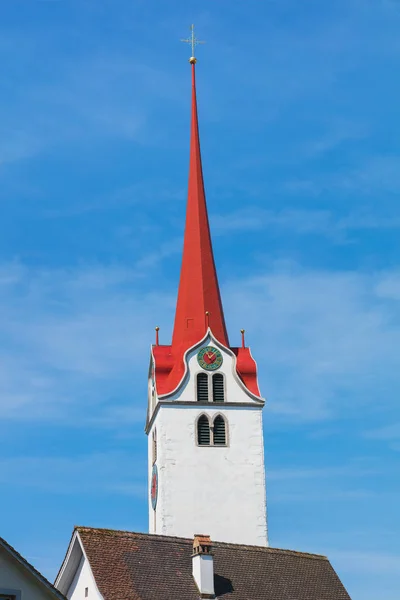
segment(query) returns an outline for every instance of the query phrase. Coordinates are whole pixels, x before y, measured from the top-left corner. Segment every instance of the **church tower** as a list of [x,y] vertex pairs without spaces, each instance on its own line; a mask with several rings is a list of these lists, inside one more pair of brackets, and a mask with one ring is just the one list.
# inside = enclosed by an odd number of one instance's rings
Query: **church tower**
[[256,364],[242,334],[241,347],[230,347],[224,316],[212,247],[202,172],[196,94],[194,52],[190,60],[192,73],[192,104],[189,179],[183,254],[172,341],[171,345],[160,345],[156,330],[156,342],[151,349],[148,389],[148,410],[146,428],[148,439],[149,499],[149,533],[190,538],[200,532],[210,535],[212,540],[263,546],[267,546],[266,498],[262,419],[264,401],[259,392]]

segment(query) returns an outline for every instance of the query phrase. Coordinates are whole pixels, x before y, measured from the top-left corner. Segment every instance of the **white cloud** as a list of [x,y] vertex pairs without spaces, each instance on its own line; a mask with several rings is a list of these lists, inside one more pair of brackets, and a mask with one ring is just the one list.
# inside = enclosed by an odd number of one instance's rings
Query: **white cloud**
[[[0,268],[0,308],[2,316],[0,328],[0,400],[2,419],[19,419],[62,420],[69,424],[111,427],[120,423],[138,423],[145,418],[147,366],[155,325],[160,325],[163,339],[168,341],[173,320],[175,293],[146,292],[143,273],[117,266],[41,270],[14,264]],[[400,333],[400,323],[396,301],[381,294],[385,282],[397,277],[396,273],[316,272],[276,265],[262,277],[226,282],[222,291],[233,344],[240,335],[233,336],[242,326],[247,329],[247,340],[258,363],[261,388],[269,399],[268,412],[285,419],[303,420],[332,418],[344,412],[355,417],[362,406],[364,411],[373,410],[377,402],[383,412],[397,401]]]
[[[107,493],[121,495],[131,495],[144,498],[146,494],[145,469],[145,462],[143,461],[143,473],[138,472],[138,468],[132,471],[132,454],[108,452],[89,455],[69,457],[17,456],[0,459],[0,482],[3,486],[31,488],[39,489],[43,492],[49,492],[55,494],[78,494]],[[130,476],[134,471],[136,475],[136,480]]]
[[338,477],[342,478],[347,477],[359,477],[370,476],[382,471],[380,470],[366,467],[357,463],[339,466],[329,466],[327,465],[322,468],[299,467],[297,468],[273,470],[268,470],[268,479],[277,481],[281,480],[286,481],[291,481],[301,479],[314,479],[329,478]]
[[400,272],[394,272],[381,279],[378,284],[376,288],[376,292],[377,296],[388,299],[391,299],[396,301],[400,300]]
[[[0,99],[0,164],[12,162],[38,154],[46,149],[78,142],[82,145],[89,143],[93,146],[93,140],[115,138],[139,142],[144,145],[155,145],[160,137],[157,126],[152,127],[151,136],[147,129],[149,115],[157,120],[157,111],[152,109],[163,99],[172,97],[179,104],[180,98],[174,76],[143,63],[116,50],[104,54],[102,48],[89,54],[83,49],[79,60],[50,53],[54,42],[47,31],[38,45],[36,38],[25,37],[21,44],[20,36],[16,34],[4,43],[0,43],[0,55],[13,69],[9,92]],[[33,56],[39,66],[32,77],[30,65]]]
[[[376,196],[380,199],[384,195],[398,194],[400,187],[400,157],[396,155],[384,155],[380,156],[369,156],[357,159],[358,164],[349,166],[346,170],[341,170],[336,172],[320,173],[315,174],[312,179],[295,179],[284,184],[284,190],[296,194],[318,195],[330,193],[334,191],[343,195],[349,195],[360,194],[367,198],[371,196]],[[368,215],[360,215],[365,228],[376,228],[375,217],[379,226],[399,228],[399,218],[396,212],[392,218],[389,214],[385,220],[382,216]],[[349,225],[356,224],[351,218]]]
[[348,551],[337,551],[333,550],[328,553],[329,558],[334,562],[338,569],[338,572],[350,573],[359,572],[367,574],[373,573],[381,575],[388,574],[398,574],[400,571],[400,557],[399,555],[376,552]]
[[360,212],[353,212],[345,216],[336,216],[331,210],[303,210],[287,208],[279,211],[265,210],[255,206],[235,211],[225,215],[213,215],[212,220],[212,230],[215,235],[225,235],[237,231],[259,231],[271,226],[276,231],[280,230],[293,232],[299,235],[315,234],[324,236],[337,243],[348,243],[351,238],[351,232],[375,229],[400,229],[400,217],[381,216]]
[[287,209],[279,211],[264,210],[255,206],[238,210],[229,214],[212,216],[212,226],[213,232],[217,235],[223,235],[228,234],[234,231],[257,231],[269,226],[279,229],[291,230],[301,235],[315,233],[338,237],[338,233],[332,214],[328,211],[322,211]]
[[370,431],[365,432],[365,436],[372,439],[388,441],[396,440],[400,440],[400,421],[395,423],[391,423],[387,425],[377,428],[369,430]]
[[[30,269],[15,265],[7,265],[0,269],[1,344],[0,394],[1,418],[22,419],[59,420],[69,423],[111,426],[123,412],[126,425],[139,419],[134,399],[126,396],[126,389],[132,390],[138,370],[145,375],[156,314],[162,314],[163,300],[160,294],[141,294],[134,271],[118,267],[41,270]],[[146,375],[140,378],[142,422],[145,416]]]
[[356,415],[361,407],[371,410],[378,402],[382,410],[396,402],[396,392],[399,388],[400,357],[397,351],[400,341],[400,323],[398,310],[376,294],[377,285],[388,275],[347,272],[313,272],[277,267],[275,271],[263,277],[229,283],[224,296],[229,299],[229,317],[234,329],[247,326],[247,339],[258,362],[262,390],[270,399],[269,410],[299,419],[326,418],[345,411],[347,416]]

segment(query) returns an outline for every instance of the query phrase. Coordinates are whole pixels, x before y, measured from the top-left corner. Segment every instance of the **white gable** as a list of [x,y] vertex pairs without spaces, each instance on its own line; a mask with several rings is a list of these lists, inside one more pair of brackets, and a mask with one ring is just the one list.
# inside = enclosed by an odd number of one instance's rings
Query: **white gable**
[[72,539],[62,566],[55,582],[55,587],[66,596],[68,600],[83,600],[87,597],[91,600],[104,600],[98,589],[91,569],[89,561],[86,555],[81,541],[78,532],[75,532]]
[[88,593],[88,598],[96,600],[101,600],[102,598],[95,583],[88,559],[83,555],[80,562],[71,585],[66,595],[69,600],[80,600],[85,598],[86,589]]
[[23,562],[18,560],[11,554],[7,548],[0,544],[0,594],[4,594],[15,595],[17,600],[54,600],[56,596],[56,592],[50,590],[31,570],[29,566],[25,566]]

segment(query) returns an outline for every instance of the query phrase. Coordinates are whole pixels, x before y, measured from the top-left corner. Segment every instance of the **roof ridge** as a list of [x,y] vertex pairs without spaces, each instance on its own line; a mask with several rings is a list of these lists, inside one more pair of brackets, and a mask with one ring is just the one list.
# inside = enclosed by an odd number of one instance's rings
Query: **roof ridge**
[[[192,539],[175,536],[158,535],[149,533],[137,532],[105,528],[101,528],[81,526],[75,526],[75,530],[79,532],[89,531],[113,535],[114,534],[130,537],[135,537],[139,539],[152,539],[168,541],[176,543],[180,543],[184,542],[190,544],[194,543]],[[318,560],[328,560],[327,556],[318,554],[286,549],[274,548],[267,546],[262,546],[239,544],[230,542],[216,541],[212,540],[213,545],[217,547],[227,547],[238,550],[243,549],[251,549],[252,551],[302,556],[303,557]]]

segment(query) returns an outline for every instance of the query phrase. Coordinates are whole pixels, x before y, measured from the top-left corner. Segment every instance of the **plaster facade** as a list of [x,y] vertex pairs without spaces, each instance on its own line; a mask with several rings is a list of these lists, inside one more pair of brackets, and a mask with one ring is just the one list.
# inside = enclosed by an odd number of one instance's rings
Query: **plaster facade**
[[103,596],[100,594],[91,569],[89,561],[85,553],[78,533],[75,532],[70,543],[67,553],[55,583],[55,587],[69,600],[83,600],[88,597],[91,600],[103,600]]
[[4,548],[0,547],[0,594],[6,593],[15,595],[18,600],[54,600],[55,594],[50,591],[32,574],[12,557]]
[[[209,335],[186,354],[187,372],[182,384],[168,400],[155,398],[155,413],[148,431],[148,445],[149,483],[154,460],[153,433],[156,429],[157,445],[158,493],[156,510],[152,508],[149,489],[149,532],[163,535],[191,537],[200,532],[211,536],[212,540],[263,546],[267,544],[266,498],[262,416],[263,400],[252,395],[244,386],[237,376],[235,366],[235,356]],[[197,402],[196,393],[196,375],[204,371],[197,362],[198,348],[209,345],[217,346],[223,355],[223,364],[217,372],[224,374],[225,386],[225,403]],[[203,413],[212,419],[218,414],[224,415],[227,425],[227,444],[223,446],[201,446],[197,444],[196,420]],[[151,393],[148,401],[151,408]]]
[[[70,587],[66,595],[69,600],[82,600],[86,597],[92,600],[102,600],[102,597],[97,589],[88,560],[87,560],[83,554],[81,560]],[[87,596],[85,595],[87,589]]]

